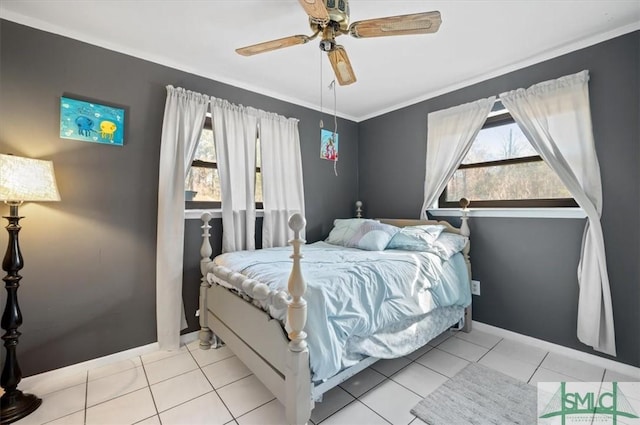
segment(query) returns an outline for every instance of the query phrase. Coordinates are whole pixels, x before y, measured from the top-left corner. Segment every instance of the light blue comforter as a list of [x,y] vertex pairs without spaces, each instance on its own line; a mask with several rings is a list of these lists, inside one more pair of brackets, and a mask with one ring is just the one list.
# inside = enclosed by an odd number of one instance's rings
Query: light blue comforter
[[[430,253],[397,250],[369,251],[342,247],[322,242],[317,242],[303,247],[302,272],[307,284],[307,290],[304,296],[308,304],[308,319],[305,329],[310,352],[310,362],[314,381],[331,377],[341,370],[344,348],[351,337],[368,337],[396,322],[415,323],[435,308],[450,306],[468,306],[471,300],[467,270],[462,254],[456,254],[447,262]],[[243,251],[223,254],[215,258],[215,263],[241,273],[274,289],[286,289],[292,261],[289,257],[292,251],[291,246],[251,251]],[[286,312],[270,309],[271,316],[286,321]]]

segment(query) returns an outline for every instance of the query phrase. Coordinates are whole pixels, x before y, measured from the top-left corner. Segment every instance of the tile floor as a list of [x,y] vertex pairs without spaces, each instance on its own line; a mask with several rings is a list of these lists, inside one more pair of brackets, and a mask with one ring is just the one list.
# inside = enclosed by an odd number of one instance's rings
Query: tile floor
[[[19,387],[22,391],[35,393],[43,399],[43,404],[37,411],[15,424],[114,425],[142,424],[147,425],[284,424],[284,408],[228,348],[202,351],[196,341],[174,352],[156,352],[81,373],[44,379],[36,376],[23,379]],[[471,362],[477,362],[533,385],[540,381],[631,381],[635,380],[597,366],[577,361],[524,344],[475,330],[469,334],[446,332],[421,349],[405,357],[392,360],[382,360],[325,394],[324,401],[317,404],[312,414],[312,423],[327,425],[387,424],[418,425],[424,423],[410,413],[412,407]]]

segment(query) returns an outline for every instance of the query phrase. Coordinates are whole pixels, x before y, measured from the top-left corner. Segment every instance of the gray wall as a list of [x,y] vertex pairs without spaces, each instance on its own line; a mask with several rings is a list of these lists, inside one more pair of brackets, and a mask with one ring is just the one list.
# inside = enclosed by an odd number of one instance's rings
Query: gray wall
[[[428,100],[360,123],[359,192],[370,217],[417,217],[422,206],[428,113],[521,87],[588,69],[590,73],[590,95],[594,136],[601,169],[604,201],[602,219],[613,302],[619,361],[640,367],[640,213],[640,127],[640,31],[630,34]],[[576,271],[585,220],[568,219],[474,218],[469,221],[472,233],[472,266],[474,278],[481,281],[482,295],[474,298],[473,319],[568,347],[597,354],[576,339],[577,298],[578,294]]]
[[[0,152],[53,160],[62,198],[60,203],[23,205],[20,240],[25,263],[19,297],[24,319],[19,348],[20,363],[25,376],[155,342],[155,251],[159,144],[167,83],[299,119],[306,195],[307,239],[312,242],[327,235],[333,218],[352,216],[354,201],[362,196],[368,216],[417,217],[422,201],[427,112],[589,68],[595,137],[603,175],[604,199],[603,225],[606,239],[620,361],[640,366],[639,204],[639,57],[640,37],[638,32],[357,124],[341,119],[339,177],[334,176],[331,162],[319,160],[318,112],[183,72],[0,19]],[[575,348],[584,349],[575,339],[577,290],[575,276],[583,220],[500,219],[472,219],[474,276],[482,281],[482,297],[475,297],[474,315],[477,320]],[[59,96],[76,96],[127,108],[126,146],[118,148],[59,138]],[[184,302],[190,327],[187,332],[198,329],[193,313],[197,307],[199,220],[186,220]],[[214,253],[220,252],[221,220],[214,220]],[[0,246],[6,245],[6,232],[0,231]]]
[[[307,240],[314,241],[328,233],[333,218],[350,216],[357,196],[358,127],[355,122],[339,119],[340,137],[339,177],[334,176],[332,163],[319,159],[319,112],[173,69],[10,22],[0,20],[0,152],[53,160],[63,202],[46,204],[27,204],[20,208],[23,218],[20,242],[25,262],[19,300],[24,318],[18,350],[20,363],[25,376],[103,356],[156,341],[155,298],[155,257],[158,167],[161,128],[166,95],[165,86],[169,84],[299,119],[308,225]],[[125,147],[115,147],[59,138],[59,102],[62,95],[93,100],[127,108]],[[192,247],[200,243],[198,221],[187,220],[186,232],[185,301],[191,326],[187,331],[196,330],[193,315],[197,301],[198,272],[191,258],[198,258]],[[219,247],[220,221],[215,223],[214,245]],[[0,233],[0,246],[6,246],[7,234],[3,229]],[[3,290],[0,301],[3,306],[7,295]]]

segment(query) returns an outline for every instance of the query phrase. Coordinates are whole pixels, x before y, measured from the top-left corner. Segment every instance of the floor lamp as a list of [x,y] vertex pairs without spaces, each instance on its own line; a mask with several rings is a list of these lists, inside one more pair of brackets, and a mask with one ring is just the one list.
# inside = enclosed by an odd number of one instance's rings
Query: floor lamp
[[1,321],[2,328],[6,331],[2,337],[6,353],[5,361],[0,379],[4,393],[0,399],[1,411],[0,423],[7,424],[14,422],[30,414],[40,406],[42,400],[34,395],[24,393],[17,388],[22,376],[17,357],[17,347],[20,334],[18,328],[23,322],[17,298],[17,292],[21,278],[19,272],[23,267],[23,260],[19,245],[18,234],[20,230],[18,208],[24,201],[59,201],[60,199],[51,162],[9,155],[0,154],[0,199],[10,206],[9,216],[3,216],[10,222],[6,227],[9,234],[8,246],[1,266],[7,274],[4,278],[7,299]]

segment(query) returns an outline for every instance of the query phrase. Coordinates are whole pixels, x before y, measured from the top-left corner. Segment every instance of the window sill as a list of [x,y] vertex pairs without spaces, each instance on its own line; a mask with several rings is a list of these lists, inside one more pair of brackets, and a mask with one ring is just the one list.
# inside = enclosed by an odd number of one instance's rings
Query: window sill
[[[208,210],[184,210],[184,220],[199,220],[205,212],[211,213],[211,218],[222,218],[222,210],[219,208]],[[256,210],[256,217],[264,217],[264,210]]]
[[[471,208],[468,211],[468,217],[497,217],[520,218],[562,218],[579,219],[586,218],[586,213],[580,208],[489,208],[475,209]],[[461,217],[461,208],[434,208],[426,210],[431,214],[435,216],[456,217]]]
[[[185,219],[196,219],[200,220],[203,213],[208,212],[211,214],[212,218],[222,218],[222,209],[189,209],[185,211]],[[256,217],[264,217],[264,210],[260,209],[256,211]]]

